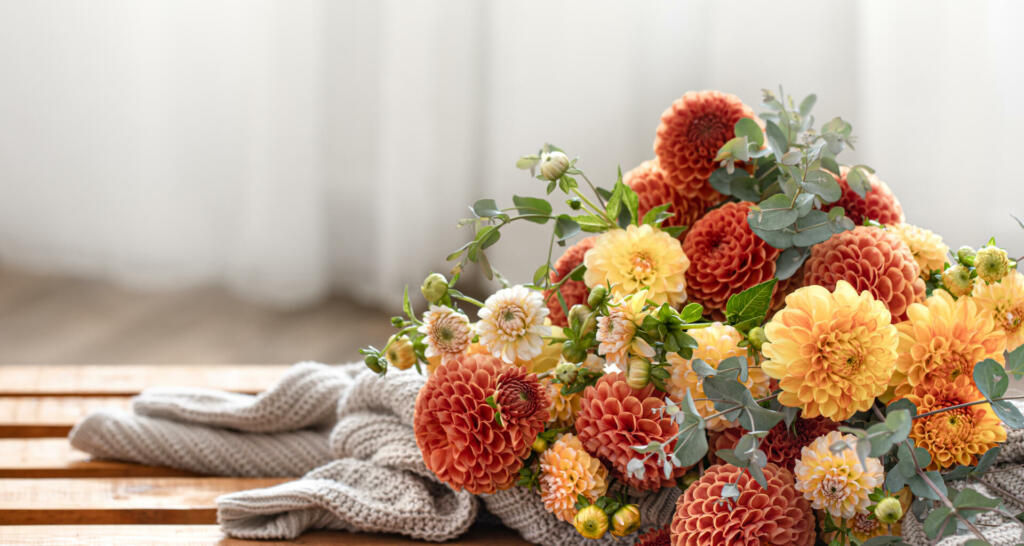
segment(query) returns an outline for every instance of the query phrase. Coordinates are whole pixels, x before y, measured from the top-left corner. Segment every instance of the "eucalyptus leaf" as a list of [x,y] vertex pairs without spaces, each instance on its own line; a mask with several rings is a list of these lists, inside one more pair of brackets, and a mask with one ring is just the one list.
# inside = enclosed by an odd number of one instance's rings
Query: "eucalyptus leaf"
[[810,253],[810,249],[805,247],[793,247],[785,250],[780,254],[776,261],[776,270],[775,277],[780,280],[784,280],[788,279],[794,275],[808,258]]
[[831,203],[839,200],[842,195],[842,191],[838,182],[829,174],[821,170],[812,170],[807,173],[803,185],[806,190],[820,197],[824,203]]
[[494,217],[502,214],[496,203],[493,199],[480,199],[474,203],[471,209],[473,213],[480,217]]
[[817,98],[815,94],[810,94],[802,100],[798,108],[798,112],[804,117],[808,116],[813,108],[816,102]]
[[985,359],[975,365],[973,372],[974,383],[982,394],[988,399],[993,399],[998,398],[1004,395],[1009,385],[1009,379],[1003,366],[999,363],[992,359]]
[[793,204],[792,199],[783,194],[776,194],[759,203],[757,210],[752,209],[750,215],[752,227],[765,230],[776,230],[789,226],[795,222],[799,215]]
[[772,230],[763,230],[752,224],[748,216],[748,222],[753,232],[760,238],[774,248],[779,249],[785,249],[793,246],[793,231],[788,229]]
[[1009,401],[1003,400],[991,402],[991,407],[998,417],[1008,426],[1013,429],[1019,429],[1024,428],[1024,417],[1016,405]]
[[770,120],[766,122],[766,134],[769,147],[777,160],[781,160],[782,156],[789,150],[789,146],[787,137],[777,124]]
[[754,144],[759,148],[764,145],[764,135],[761,129],[753,119],[749,118],[741,118],[734,126],[734,131],[735,135],[745,137],[750,142]]

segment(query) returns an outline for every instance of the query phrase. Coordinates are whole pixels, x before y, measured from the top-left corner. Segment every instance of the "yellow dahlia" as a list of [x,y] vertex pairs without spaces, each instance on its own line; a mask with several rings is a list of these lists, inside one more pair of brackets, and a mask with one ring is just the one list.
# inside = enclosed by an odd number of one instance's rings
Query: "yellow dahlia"
[[593,503],[606,492],[608,485],[608,472],[598,459],[587,453],[579,439],[573,434],[563,434],[546,450],[539,457],[541,473],[539,480],[541,497],[546,509],[565,521],[572,522],[577,513],[575,505],[580,494]]
[[1002,330],[1006,336],[1006,350],[1011,351],[1024,344],[1024,274],[1017,271],[1013,271],[1000,281],[993,283],[977,282],[972,292],[972,297],[979,307],[990,314],[997,328]]
[[[716,322],[708,327],[688,332],[698,341],[698,347],[693,352],[693,359],[700,359],[716,369],[723,360],[732,357],[748,358],[746,348],[737,346],[744,338],[734,327]],[[706,417],[716,413],[713,402],[708,400],[698,400],[706,397],[703,390],[703,382],[693,369],[691,360],[685,360],[676,353],[668,353],[667,358],[671,368],[671,375],[668,387],[669,396],[677,402],[683,400],[687,391],[691,393],[699,412]],[[748,376],[745,384],[754,398],[766,396],[770,391],[769,385],[770,379],[760,368],[756,368],[754,361],[748,360]],[[721,431],[733,425],[723,416],[718,416],[707,422],[707,428],[713,431]]]
[[975,364],[988,358],[1004,363],[1003,353],[1006,347],[1006,336],[996,325],[991,314],[982,310],[972,298],[964,297],[954,300],[950,294],[943,290],[936,290],[925,302],[912,304],[907,310],[908,319],[897,325],[899,336],[898,356],[890,384],[895,387],[895,395],[900,396],[908,394],[915,386],[928,382],[953,380],[962,374],[972,378]]
[[472,335],[468,318],[464,314],[447,307],[431,305],[423,317],[423,324],[418,328],[419,332],[425,334],[426,346],[425,357],[440,357],[440,363],[444,363],[463,353],[469,345]]
[[549,313],[541,293],[527,288],[521,285],[499,290],[487,298],[478,313],[480,319],[477,328],[481,344],[488,348],[492,355],[510,364],[520,360],[531,360],[541,354],[544,344],[544,336],[550,335],[550,327],[545,324],[545,318]]
[[884,303],[875,299],[866,291],[859,293],[846,281],[839,281],[833,293],[818,285],[800,288],[786,297],[784,308],[777,313],[764,328],[768,341],[761,349],[766,359],[761,368],[771,377],[777,379],[782,390],[778,399],[783,405],[802,408],[804,419],[821,415],[836,421],[847,419],[856,412],[867,410],[878,396],[885,392],[896,359],[897,331],[890,323],[891,317]]
[[[957,464],[968,466],[977,464],[978,457],[1005,440],[1007,435],[1001,421],[988,404],[979,404],[947,411],[914,420],[910,435],[916,445],[925,449],[931,454],[930,470],[937,470],[951,467]],[[932,381],[918,386],[905,398],[915,404],[919,414],[983,399],[983,395],[976,388],[971,377],[962,374],[952,381]]]
[[553,383],[550,377],[542,381],[545,385],[549,399],[551,402],[549,423],[557,427],[569,427],[574,424],[576,415],[579,411],[582,391],[569,394],[562,394],[561,390],[563,385],[559,383]]
[[905,223],[889,225],[887,229],[895,234],[908,246],[915,261],[919,266],[922,278],[928,279],[933,271],[942,271],[947,261],[947,256],[950,248],[945,244],[940,236],[927,229]]
[[631,354],[650,358],[655,355],[654,349],[644,340],[635,336],[637,325],[642,323],[644,315],[643,308],[649,296],[647,289],[609,304],[609,315],[599,317],[597,321],[596,339],[599,343],[598,353],[605,357],[606,361],[619,367],[622,372],[626,370],[628,359]]
[[643,289],[648,289],[648,299],[659,304],[668,303],[674,306],[686,301],[685,282],[685,273],[690,263],[681,246],[679,240],[656,228],[646,224],[642,226],[629,225],[626,229],[616,229],[606,232],[598,237],[592,249],[587,252],[584,258],[586,269],[583,280],[589,288],[610,283],[613,295],[623,297]]
[[[854,449],[857,439],[855,435],[834,431],[818,438],[803,450],[794,468],[797,489],[811,502],[813,508],[826,510],[835,517],[852,518],[859,513],[865,513],[871,502],[868,495],[884,481],[883,468],[878,458],[866,458],[866,468],[862,466]],[[840,441],[846,442],[850,447],[836,454],[829,447]]]

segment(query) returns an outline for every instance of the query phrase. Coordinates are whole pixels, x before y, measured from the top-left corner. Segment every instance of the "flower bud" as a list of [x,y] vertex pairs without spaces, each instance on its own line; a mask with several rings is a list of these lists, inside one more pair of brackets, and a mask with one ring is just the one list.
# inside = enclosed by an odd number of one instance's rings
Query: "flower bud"
[[988,246],[979,250],[975,257],[975,268],[979,278],[988,282],[997,282],[1007,275],[1010,269],[1010,262],[1006,251],[1000,248],[993,246]]
[[646,359],[638,357],[634,357],[629,360],[627,366],[627,377],[626,382],[629,387],[639,390],[645,387],[650,381],[650,362]]
[[629,504],[622,507],[614,513],[611,519],[611,532],[614,536],[623,537],[635,532],[641,526],[641,515],[638,506],[634,504]]
[[574,329],[578,331],[585,321],[590,310],[585,304],[576,304],[571,307],[569,311],[569,325]]
[[404,325],[404,318],[400,316],[393,316],[390,320],[393,327],[400,328]]
[[968,246],[963,246],[958,249],[956,254],[959,262],[967,266],[973,266],[974,264],[976,253],[975,249]]
[[364,363],[368,368],[376,373],[381,373],[385,370],[385,366],[380,363],[379,357],[372,355],[367,355],[364,359]]
[[970,272],[968,268],[960,264],[956,264],[947,269],[942,273],[941,278],[943,286],[954,296],[958,297],[970,294],[973,288],[973,282],[970,276]]
[[417,358],[413,349],[413,345],[410,339],[405,336],[392,336],[388,343],[386,355],[389,364],[401,370],[410,369],[416,362]]
[[582,202],[580,199],[573,197],[568,200],[567,202],[569,206],[572,210],[580,210],[582,207]]
[[749,343],[755,350],[760,351],[764,343],[768,342],[764,329],[761,327],[755,327],[750,329],[747,335]]
[[548,443],[544,439],[539,436],[537,436],[530,446],[533,452],[540,453],[546,450],[548,446]]
[[700,473],[695,470],[690,470],[682,477],[683,489],[687,488],[700,479]]
[[570,362],[560,362],[554,370],[554,376],[560,384],[569,384],[573,382],[577,375],[578,365]]
[[587,303],[589,307],[593,309],[596,308],[603,303],[608,293],[606,286],[602,285],[598,285],[591,290],[589,294]]
[[562,351],[562,357],[568,362],[573,363],[577,363],[581,362],[585,359],[587,354],[585,349],[575,343],[570,339],[563,344]]
[[430,303],[435,304],[439,302],[445,295],[448,289],[447,279],[442,274],[436,273],[431,273],[423,282],[421,286],[421,291],[426,300]]
[[899,521],[902,517],[904,512],[902,505],[898,499],[890,496],[881,500],[875,507],[874,514],[878,521],[884,524],[890,525]]
[[552,151],[541,155],[539,169],[542,178],[551,181],[557,180],[563,176],[568,168],[570,163],[569,159],[563,152],[557,151]]
[[579,510],[574,519],[574,525],[578,533],[586,538],[595,539],[601,539],[607,531],[609,525],[608,518],[604,511],[595,505],[589,505]]

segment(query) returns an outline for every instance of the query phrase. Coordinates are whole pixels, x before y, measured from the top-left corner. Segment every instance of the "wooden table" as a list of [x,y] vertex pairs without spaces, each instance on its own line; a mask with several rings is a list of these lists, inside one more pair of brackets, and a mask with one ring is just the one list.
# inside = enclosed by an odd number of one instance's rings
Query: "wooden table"
[[[216,525],[215,497],[228,492],[269,486],[287,479],[206,477],[168,468],[95,460],[71,447],[65,437],[73,425],[90,410],[101,407],[129,407],[131,396],[152,385],[176,385],[225,389],[252,394],[270,387],[288,366],[256,365],[186,366],[38,366],[0,365],[0,544],[186,544],[261,545],[282,543],[227,539]],[[400,536],[311,531],[292,543],[368,545],[420,543]],[[477,525],[465,536],[451,544],[499,546],[527,544],[514,532],[505,528]]]

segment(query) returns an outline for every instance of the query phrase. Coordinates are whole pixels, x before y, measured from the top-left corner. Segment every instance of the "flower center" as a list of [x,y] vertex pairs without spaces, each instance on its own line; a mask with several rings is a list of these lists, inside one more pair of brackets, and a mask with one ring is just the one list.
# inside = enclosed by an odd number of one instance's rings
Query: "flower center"
[[847,497],[847,479],[837,476],[828,476],[823,478],[819,486],[819,492],[826,498],[831,501],[840,501]]
[[997,316],[1000,320],[1002,329],[1008,333],[1013,333],[1020,329],[1024,323],[1024,304],[1020,304],[1007,309],[1001,313],[997,313]]
[[502,332],[510,336],[517,337],[525,333],[526,327],[526,313],[521,307],[514,305],[508,305],[497,312],[497,317],[496,325]]
[[654,271],[655,266],[655,262],[648,252],[644,251],[640,251],[633,254],[630,260],[633,270],[634,277],[639,284],[646,285],[650,284],[650,279]]
[[692,140],[706,144],[714,144],[717,148],[717,141],[721,139],[727,128],[720,117],[712,114],[696,117],[691,123],[689,135]]
[[531,380],[520,373],[506,374],[499,378],[495,399],[501,410],[503,417],[513,422],[518,419],[529,417],[539,410],[543,409],[541,405],[541,386],[535,379]]

